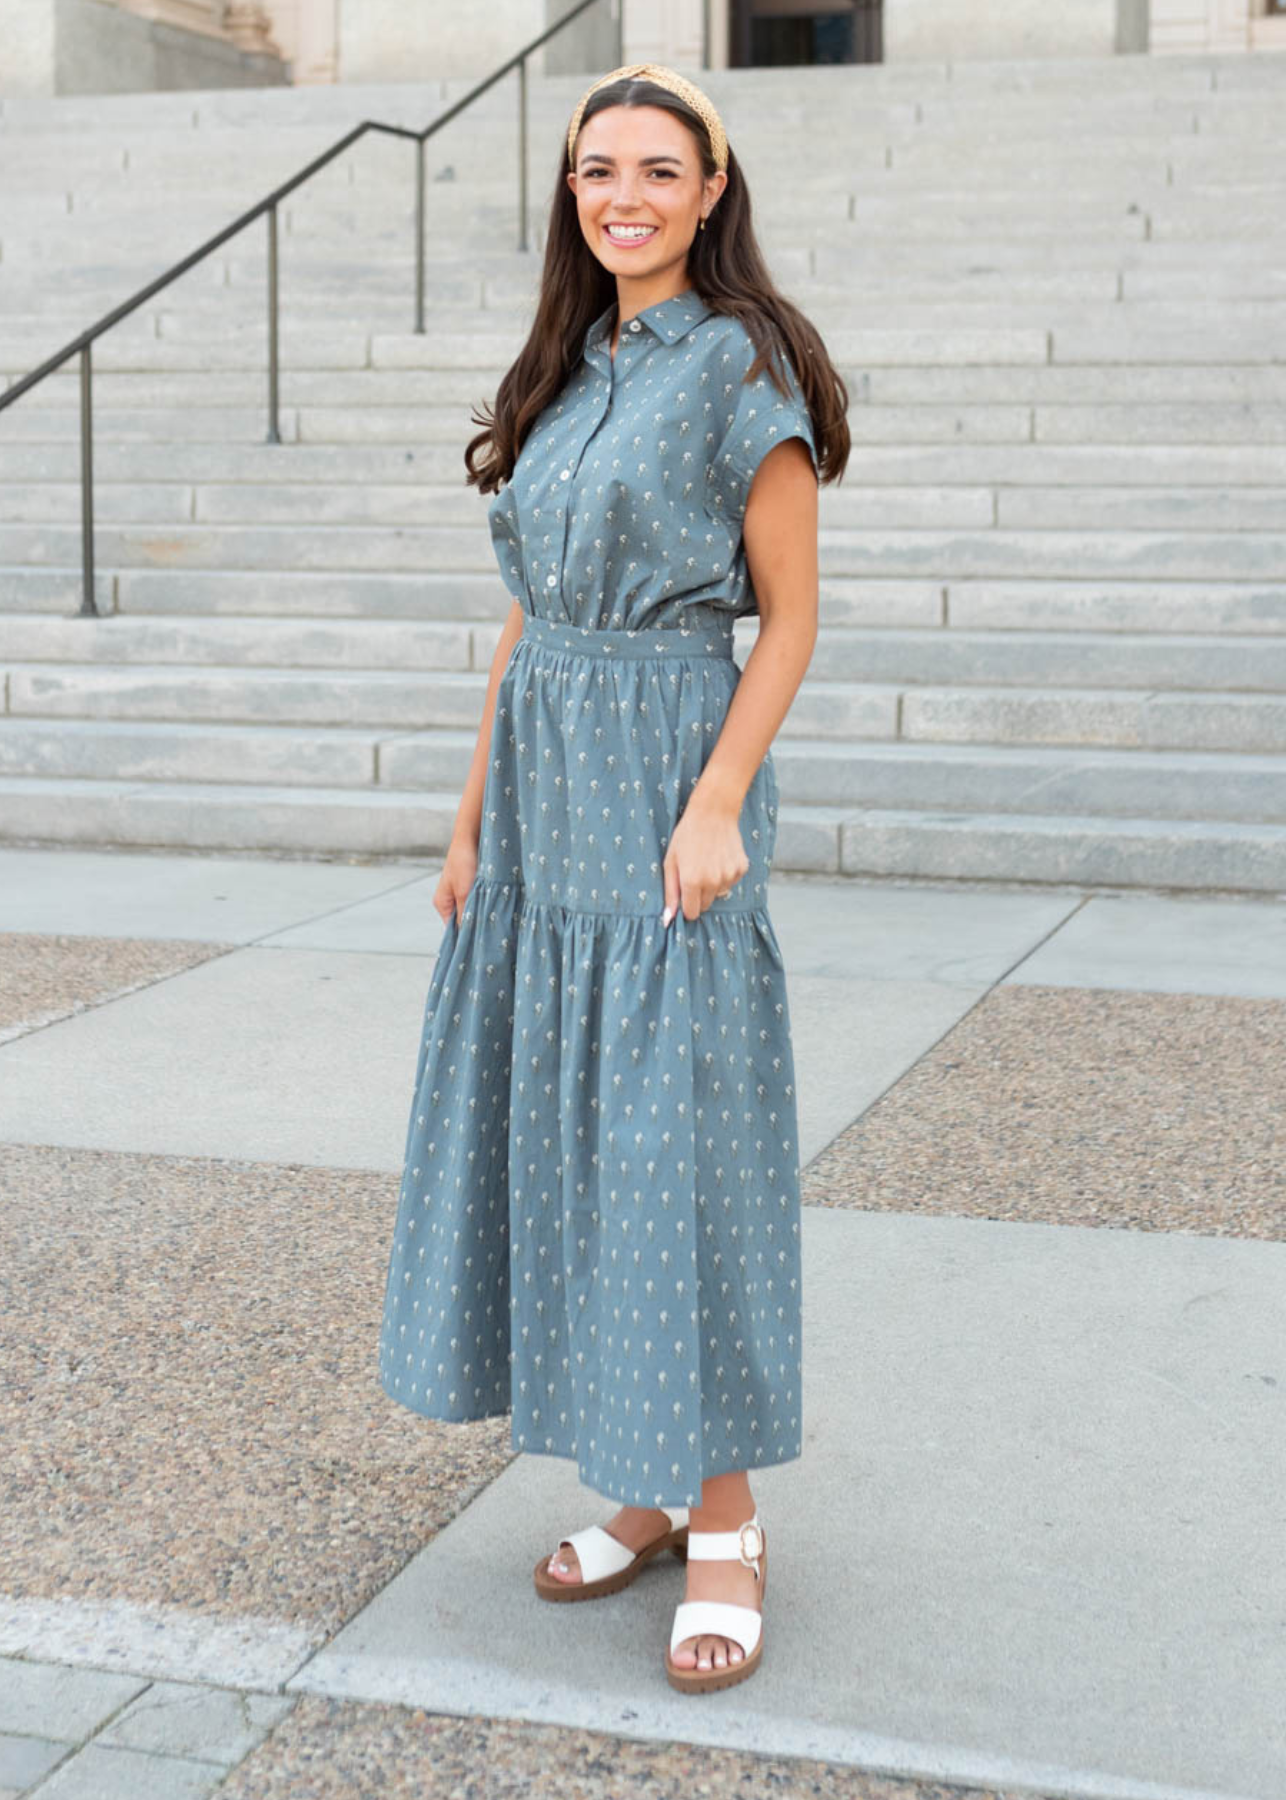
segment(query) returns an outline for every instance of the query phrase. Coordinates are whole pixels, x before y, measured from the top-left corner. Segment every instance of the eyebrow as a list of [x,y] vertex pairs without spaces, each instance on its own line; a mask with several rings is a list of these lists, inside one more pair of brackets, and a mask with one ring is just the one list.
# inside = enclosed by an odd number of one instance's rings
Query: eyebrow
[[[681,159],[672,155],[655,155],[641,159],[641,166],[650,166],[667,162],[682,165]],[[581,158],[582,162],[600,161],[614,167],[615,163],[614,159],[601,152],[587,150]]]

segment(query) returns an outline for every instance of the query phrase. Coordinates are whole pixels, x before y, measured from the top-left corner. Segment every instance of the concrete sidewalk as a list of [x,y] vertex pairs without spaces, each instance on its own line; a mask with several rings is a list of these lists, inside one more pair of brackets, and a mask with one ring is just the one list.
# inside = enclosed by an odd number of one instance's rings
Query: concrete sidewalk
[[774,878],[770,900],[788,970],[805,1165],[805,1457],[753,1483],[774,1550],[761,1676],[704,1702],[671,1693],[659,1661],[683,1575],[676,1563],[601,1606],[540,1607],[529,1567],[564,1531],[612,1513],[561,1461],[511,1455],[505,1418],[450,1428],[402,1414],[374,1384],[374,1332],[426,983],[442,928],[430,904],[437,865],[0,850],[0,1152],[5,1168],[4,1253],[23,1341],[7,1348],[0,1423],[14,1446],[0,1566],[0,1794],[105,1795],[450,1792],[451,1771],[484,1756],[535,1794],[594,1794],[689,1792],[694,1744],[705,1791],[915,1795],[985,1792],[1277,1800],[1286,1792],[1286,1513],[1286,1197],[1278,1094],[1286,1034],[1286,911],[1278,902]]

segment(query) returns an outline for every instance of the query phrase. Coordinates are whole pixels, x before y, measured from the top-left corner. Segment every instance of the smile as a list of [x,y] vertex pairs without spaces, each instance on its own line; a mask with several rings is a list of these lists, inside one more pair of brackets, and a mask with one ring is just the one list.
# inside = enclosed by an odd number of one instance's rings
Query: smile
[[613,224],[605,227],[606,234],[614,241],[624,243],[642,242],[654,235],[658,228],[651,226],[617,225]]

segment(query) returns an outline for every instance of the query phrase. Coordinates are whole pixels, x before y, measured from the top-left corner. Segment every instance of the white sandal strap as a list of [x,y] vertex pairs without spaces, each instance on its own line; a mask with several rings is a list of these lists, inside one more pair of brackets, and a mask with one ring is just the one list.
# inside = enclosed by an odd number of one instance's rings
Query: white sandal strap
[[[576,1552],[583,1582],[591,1582],[622,1571],[635,1561],[636,1553],[600,1526],[594,1524],[559,1540],[559,1547],[570,1545]],[[671,1529],[677,1529],[687,1521],[686,1509],[664,1509],[671,1518]]]
[[759,1558],[763,1545],[763,1534],[756,1508],[753,1517],[736,1530],[723,1532],[689,1531],[687,1547],[688,1561],[738,1561],[754,1569],[757,1577],[761,1574]]
[[577,1531],[559,1541],[559,1547],[570,1545],[576,1552],[580,1568],[582,1581],[591,1582],[622,1571],[634,1561],[635,1553],[600,1526],[593,1525]]
[[681,1602],[676,1608],[670,1643],[671,1655],[685,1639],[702,1636],[717,1636],[730,1639],[740,1645],[747,1657],[752,1655],[759,1641],[762,1624],[761,1614],[754,1609],[730,1603],[707,1601]]

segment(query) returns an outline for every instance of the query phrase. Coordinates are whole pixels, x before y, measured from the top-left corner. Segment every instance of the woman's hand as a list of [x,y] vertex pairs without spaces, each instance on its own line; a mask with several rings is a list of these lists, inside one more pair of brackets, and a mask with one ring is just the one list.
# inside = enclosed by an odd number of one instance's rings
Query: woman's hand
[[694,792],[671,837],[663,863],[665,909],[662,915],[662,925],[668,925],[682,903],[683,916],[690,920],[697,918],[715,899],[724,897],[752,866],[743,846],[738,823],[739,811],[722,802],[703,800]]
[[455,913],[457,923],[476,875],[478,860],[478,841],[469,834],[452,838],[433,898],[433,904],[447,925]]

